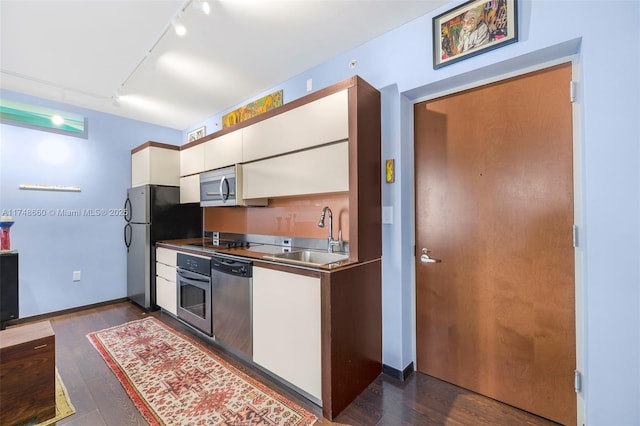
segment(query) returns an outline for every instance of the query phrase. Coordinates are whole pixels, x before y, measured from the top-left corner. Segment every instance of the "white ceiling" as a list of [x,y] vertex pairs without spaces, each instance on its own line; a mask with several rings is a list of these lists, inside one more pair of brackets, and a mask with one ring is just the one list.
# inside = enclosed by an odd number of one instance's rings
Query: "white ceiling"
[[[300,73],[445,4],[446,0],[210,0],[211,14],[205,15],[198,7],[201,0],[138,0],[128,1],[106,0],[64,1],[0,0],[0,87],[23,93],[181,130],[200,122],[224,110],[248,100]],[[188,30],[183,38],[175,34],[170,21],[179,15]],[[118,103],[112,100],[117,92],[120,96]]]

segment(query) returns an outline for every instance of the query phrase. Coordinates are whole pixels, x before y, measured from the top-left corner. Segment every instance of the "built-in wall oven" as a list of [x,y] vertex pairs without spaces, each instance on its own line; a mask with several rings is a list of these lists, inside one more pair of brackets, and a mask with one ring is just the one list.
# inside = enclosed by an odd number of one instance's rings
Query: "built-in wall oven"
[[212,294],[211,271],[211,258],[207,257],[181,253],[177,253],[177,268],[176,272],[177,286],[177,297],[178,301],[177,316],[185,322],[212,337]]

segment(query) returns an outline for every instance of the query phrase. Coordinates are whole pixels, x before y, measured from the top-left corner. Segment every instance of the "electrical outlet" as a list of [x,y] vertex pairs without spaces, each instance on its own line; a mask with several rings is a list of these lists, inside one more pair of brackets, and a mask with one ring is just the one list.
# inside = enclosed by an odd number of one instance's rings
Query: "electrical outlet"
[[81,280],[81,271],[73,271],[73,281],[76,282]]
[[309,92],[312,90],[312,79],[310,78],[311,79],[307,79],[306,84],[306,91]]

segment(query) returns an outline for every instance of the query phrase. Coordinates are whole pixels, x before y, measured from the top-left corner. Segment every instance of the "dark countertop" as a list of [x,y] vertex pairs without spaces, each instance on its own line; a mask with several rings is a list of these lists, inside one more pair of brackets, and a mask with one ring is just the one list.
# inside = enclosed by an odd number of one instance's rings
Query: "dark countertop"
[[[350,259],[325,265],[309,266],[297,264],[265,257],[273,254],[282,253],[282,246],[263,244],[255,244],[245,247],[226,248],[223,246],[214,246],[211,242],[211,238],[191,238],[189,239],[180,239],[160,241],[156,243],[156,247],[163,247],[201,255],[222,254],[236,256],[266,263],[301,269],[309,269],[319,271],[331,271],[359,263]],[[295,251],[299,248],[292,248],[291,251]]]

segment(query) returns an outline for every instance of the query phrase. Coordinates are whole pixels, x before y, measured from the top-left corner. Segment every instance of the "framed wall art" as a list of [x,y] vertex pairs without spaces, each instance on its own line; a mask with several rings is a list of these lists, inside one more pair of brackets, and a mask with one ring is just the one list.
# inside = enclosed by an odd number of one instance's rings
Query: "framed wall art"
[[187,143],[190,142],[194,141],[203,137],[206,135],[206,128],[207,127],[203,126],[199,128],[192,131],[187,134]]
[[472,0],[433,18],[433,65],[436,69],[503,46],[518,41],[517,8],[517,0]]
[[254,117],[278,107],[282,106],[283,102],[283,90],[279,90],[254,101],[223,116],[222,119],[223,128],[226,128],[248,119]]

